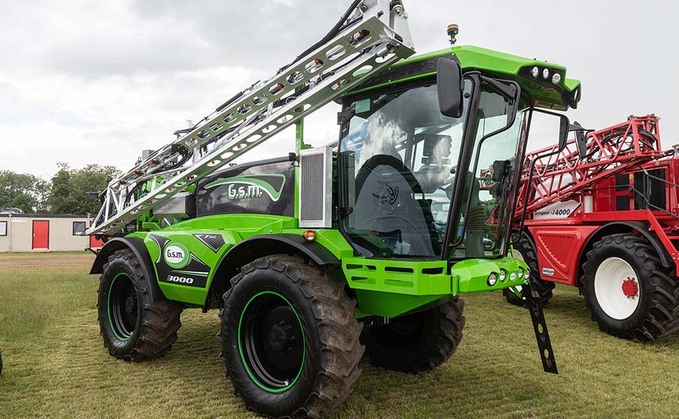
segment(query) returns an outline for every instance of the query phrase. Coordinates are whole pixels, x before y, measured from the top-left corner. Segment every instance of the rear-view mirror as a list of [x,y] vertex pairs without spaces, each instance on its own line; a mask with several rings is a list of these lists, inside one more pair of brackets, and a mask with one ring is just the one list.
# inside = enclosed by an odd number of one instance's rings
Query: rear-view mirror
[[559,115],[560,120],[559,135],[559,152],[565,148],[567,142],[570,124],[569,119],[563,115]]
[[587,154],[587,141],[586,130],[576,121],[570,126],[570,130],[575,132],[576,145],[580,158],[585,158]]
[[437,69],[437,88],[439,107],[441,113],[449,117],[456,118],[461,117],[463,109],[463,85],[461,68],[459,62],[452,58],[442,58],[438,60]]
[[569,120],[565,115],[540,109],[533,109],[529,134],[528,145],[528,150],[532,150],[541,149],[556,144],[558,145],[558,151],[564,150],[567,142],[570,126]]

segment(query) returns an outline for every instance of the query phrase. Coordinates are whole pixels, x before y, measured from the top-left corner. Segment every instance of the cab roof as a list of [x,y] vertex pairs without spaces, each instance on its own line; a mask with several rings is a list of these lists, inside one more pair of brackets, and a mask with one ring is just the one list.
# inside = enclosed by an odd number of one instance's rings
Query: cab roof
[[383,72],[373,77],[345,96],[352,96],[356,94],[409,81],[433,76],[436,72],[436,64],[441,57],[455,56],[460,63],[463,72],[472,71],[479,71],[486,76],[515,80],[521,87],[523,92],[531,98],[535,106],[549,109],[566,110],[570,107],[575,109],[580,98],[581,81],[566,77],[567,70],[565,66],[474,46],[455,46],[438,51],[414,56],[396,63]]

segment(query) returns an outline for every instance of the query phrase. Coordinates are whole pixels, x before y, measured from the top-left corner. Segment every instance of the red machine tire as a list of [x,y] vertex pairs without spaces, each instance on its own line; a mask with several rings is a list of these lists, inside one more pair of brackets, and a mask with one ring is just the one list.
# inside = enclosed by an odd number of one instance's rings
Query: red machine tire
[[661,263],[650,243],[642,237],[627,233],[607,235],[593,245],[593,249],[587,253],[587,260],[583,266],[584,274],[583,279],[585,301],[593,319],[602,331],[621,338],[638,341],[653,341],[669,336],[679,328],[679,283]]
[[[553,295],[552,291],[555,287],[555,283],[541,280],[536,250],[532,240],[523,233],[519,239],[513,242],[514,253],[514,257],[521,259],[527,264],[530,270],[531,286],[540,296],[540,301],[543,307],[546,305]],[[503,294],[506,300],[511,304],[518,306],[525,307],[525,302],[522,298],[518,296],[510,289],[504,289]]]

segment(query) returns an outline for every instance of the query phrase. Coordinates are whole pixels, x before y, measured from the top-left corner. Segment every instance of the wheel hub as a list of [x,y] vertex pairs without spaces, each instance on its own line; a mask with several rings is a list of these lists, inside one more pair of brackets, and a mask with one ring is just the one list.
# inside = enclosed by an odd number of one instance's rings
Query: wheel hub
[[130,277],[120,272],[112,281],[109,289],[108,304],[108,312],[109,320],[113,333],[119,340],[124,341],[129,340],[137,327],[138,313],[138,303],[135,286]]
[[636,272],[630,264],[626,260],[616,256],[611,256],[602,261],[595,272],[594,279],[594,291],[596,302],[605,314],[615,320],[624,320],[629,318],[635,313],[639,306],[643,291]]
[[634,298],[638,297],[639,287],[635,279],[631,277],[627,277],[622,283],[622,291],[624,295],[628,298]]
[[286,352],[290,350],[292,346],[291,344],[297,339],[292,332],[292,326],[284,321],[281,321],[273,326],[270,330],[268,336],[268,340],[269,344],[274,351],[281,352]]
[[294,384],[301,373],[304,364],[305,356],[304,334],[301,322],[293,306],[281,295],[272,291],[264,291],[253,296],[244,308],[238,330],[241,358],[250,376],[260,388],[274,393],[286,390]]
[[136,310],[136,302],[134,296],[128,296],[125,301],[125,311],[128,316],[133,314]]

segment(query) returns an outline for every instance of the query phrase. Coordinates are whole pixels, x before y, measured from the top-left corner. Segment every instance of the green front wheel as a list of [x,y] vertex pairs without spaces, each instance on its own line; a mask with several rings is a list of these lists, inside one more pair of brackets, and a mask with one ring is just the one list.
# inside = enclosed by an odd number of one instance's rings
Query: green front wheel
[[231,289],[224,294],[224,309],[220,314],[222,325],[222,351],[228,375],[237,394],[242,397],[247,407],[262,415],[272,417],[319,417],[348,398],[360,373],[359,363],[364,350],[360,343],[361,326],[354,317],[355,303],[344,293],[344,284],[319,267],[308,265],[301,259],[289,256],[271,256],[258,259],[242,268],[241,273],[231,279]]

